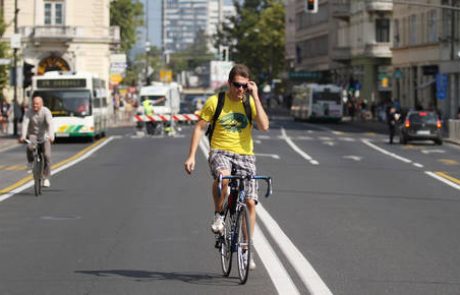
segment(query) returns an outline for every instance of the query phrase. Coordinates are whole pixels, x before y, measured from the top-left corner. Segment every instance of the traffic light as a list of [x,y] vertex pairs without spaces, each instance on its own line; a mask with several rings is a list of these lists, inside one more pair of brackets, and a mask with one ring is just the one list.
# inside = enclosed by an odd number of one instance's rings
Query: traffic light
[[35,73],[34,72],[35,65],[34,65],[24,62],[23,67],[23,88],[27,88],[28,87],[32,84],[32,77],[33,77]]
[[305,11],[308,13],[317,13],[318,11],[318,1],[320,0],[305,0]]

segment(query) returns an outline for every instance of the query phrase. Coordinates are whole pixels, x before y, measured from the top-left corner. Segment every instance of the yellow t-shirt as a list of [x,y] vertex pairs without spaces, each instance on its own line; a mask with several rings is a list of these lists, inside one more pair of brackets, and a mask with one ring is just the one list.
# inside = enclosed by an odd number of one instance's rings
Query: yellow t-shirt
[[[215,149],[222,150],[244,155],[253,155],[252,127],[249,123],[242,101],[232,101],[226,93],[224,105],[216,123],[211,142],[211,149]],[[217,94],[208,98],[200,114],[201,119],[211,123],[217,106],[218,96]],[[250,99],[250,104],[253,123],[256,116],[256,110],[253,98]]]

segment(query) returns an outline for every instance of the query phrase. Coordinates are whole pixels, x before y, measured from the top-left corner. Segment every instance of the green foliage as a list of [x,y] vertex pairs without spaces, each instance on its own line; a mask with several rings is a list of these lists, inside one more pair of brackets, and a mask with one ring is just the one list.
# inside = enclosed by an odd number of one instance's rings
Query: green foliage
[[234,62],[246,64],[251,70],[255,79],[259,82],[265,82],[278,77],[284,67],[284,54],[285,48],[284,24],[285,12],[283,3],[279,0],[248,0],[241,4],[237,1],[233,2],[237,12],[236,16],[229,19],[233,26],[224,26],[222,30],[217,34],[215,45],[217,46],[221,45],[230,46],[230,57]]
[[179,73],[182,71],[192,71],[201,65],[205,64],[211,60],[215,59],[214,55],[210,53],[207,47],[208,42],[208,38],[203,31],[198,31],[195,37],[194,43],[188,48],[182,51],[171,54],[169,67],[172,69],[173,73]]
[[[0,65],[0,89],[4,88],[8,85],[9,81],[8,73],[9,65]],[[10,58],[9,53],[9,46],[6,42],[2,41],[0,41],[0,58]],[[0,39],[4,34],[7,27],[4,20],[4,14],[3,9],[0,9]]]
[[125,76],[122,82],[124,85],[128,85],[135,86],[141,76],[141,80],[145,79],[146,64],[147,58],[150,67],[155,70],[154,71],[151,77],[150,77],[152,81],[159,80],[159,71],[161,67],[161,59],[162,55],[160,49],[154,46],[151,46],[147,57],[145,52],[136,56],[134,62],[130,64],[128,68]]
[[138,1],[134,2],[130,0],[113,0],[110,5],[110,26],[120,26],[121,42],[121,52],[127,53],[134,45],[136,41],[136,29],[144,24],[143,16],[144,16],[143,8],[143,4]]

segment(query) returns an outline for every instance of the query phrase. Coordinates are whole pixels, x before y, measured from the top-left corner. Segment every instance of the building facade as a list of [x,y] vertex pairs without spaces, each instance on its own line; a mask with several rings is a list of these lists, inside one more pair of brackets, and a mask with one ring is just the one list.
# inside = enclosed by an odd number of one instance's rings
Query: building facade
[[[162,45],[164,52],[171,53],[181,51],[186,49],[195,42],[198,31],[208,37],[212,36],[217,31],[217,27],[221,22],[223,18],[223,0],[163,0],[162,27]],[[208,47],[213,50],[210,41]]]
[[460,50],[460,14],[451,9],[441,9],[441,5],[448,7],[457,4],[460,9],[460,1],[451,1],[432,0],[427,3],[433,6],[400,5],[394,10],[393,59],[393,91],[394,97],[399,98],[403,108],[437,109],[444,118],[454,118],[460,104],[459,86],[460,60],[459,54]]
[[[18,51],[18,67],[25,63],[32,65],[35,74],[40,75],[48,71],[56,70],[69,71],[84,71],[96,74],[105,81],[109,80],[110,57],[111,49],[119,43],[120,36],[118,27],[110,27],[110,0],[51,0],[24,0],[17,2],[19,11],[17,17],[17,26],[21,41],[21,47]],[[15,0],[4,0],[4,20],[14,20]],[[4,39],[10,40],[14,33],[14,26],[9,26],[4,35]]]

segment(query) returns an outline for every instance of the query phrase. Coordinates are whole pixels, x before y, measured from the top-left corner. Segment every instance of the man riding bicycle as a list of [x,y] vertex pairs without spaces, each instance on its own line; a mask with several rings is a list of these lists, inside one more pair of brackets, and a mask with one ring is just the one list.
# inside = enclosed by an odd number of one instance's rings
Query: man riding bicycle
[[54,131],[51,112],[47,107],[43,106],[43,99],[39,96],[35,96],[32,101],[32,108],[25,113],[22,125],[22,132],[19,141],[24,143],[27,137],[30,141],[27,148],[27,158],[29,170],[32,166],[33,158],[33,145],[37,143],[41,143],[41,147],[44,155],[44,173],[43,187],[50,187],[50,182],[49,180],[51,164],[51,143],[54,142]]
[[[230,175],[233,167],[239,175],[256,175],[256,161],[253,150],[252,127],[252,119],[256,121],[259,131],[269,131],[269,120],[260,100],[256,83],[250,80],[250,71],[245,65],[237,64],[230,71],[228,82],[228,89],[225,93],[223,106],[217,119],[213,122],[214,113],[218,107],[218,95],[214,95],[208,98],[200,114],[200,118],[193,132],[188,157],[185,162],[185,170],[190,175],[195,167],[195,161],[196,151],[202,136],[209,123],[213,123],[214,127],[210,143],[211,150],[209,154],[208,163],[214,180],[212,188],[215,211],[214,221],[211,226],[212,233],[221,233],[224,227],[223,218],[223,205],[227,194],[228,180],[223,181],[222,195],[218,196],[217,189],[217,179],[219,175],[226,176]],[[250,216],[251,233],[253,233],[256,219],[256,205],[258,201],[257,190],[257,183],[253,180],[247,180],[245,184],[246,194],[246,203]],[[245,102],[250,106],[251,119],[247,117],[248,113],[245,108]],[[250,268],[255,269],[255,264],[251,257]],[[249,103],[244,101],[249,99]]]

